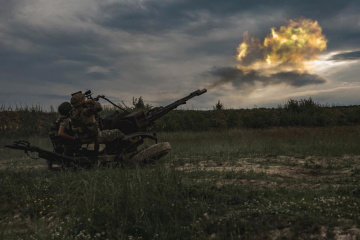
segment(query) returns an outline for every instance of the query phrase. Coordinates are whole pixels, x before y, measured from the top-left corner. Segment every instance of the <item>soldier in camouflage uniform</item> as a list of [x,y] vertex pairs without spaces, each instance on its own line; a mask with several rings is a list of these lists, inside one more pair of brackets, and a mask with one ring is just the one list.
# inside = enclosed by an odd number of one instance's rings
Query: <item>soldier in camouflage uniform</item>
[[85,101],[85,95],[80,92],[72,94],[71,103],[73,107],[70,113],[70,116],[72,124],[72,129],[76,132],[76,137],[80,139],[81,143],[90,143],[101,144],[113,141],[117,139],[123,138],[125,136],[121,131],[117,129],[100,131],[96,118],[97,113],[101,111],[102,107],[100,103],[93,99],[89,99]]
[[71,104],[68,102],[63,102],[58,108],[59,113],[61,114],[60,117],[54,122],[59,126],[58,130],[57,135],[58,136],[64,139],[76,141],[75,134],[72,129],[71,126],[70,112],[72,108]]
[[[75,133],[73,132],[71,127],[70,112],[72,108],[71,104],[68,102],[64,102],[58,107],[58,111],[60,115],[52,125],[49,133],[55,152],[62,154],[65,153],[66,155],[70,154],[71,150],[77,145],[76,143]],[[52,165],[49,161],[49,169]]]
[[75,140],[74,133],[71,127],[70,112],[72,108],[71,104],[68,102],[64,102],[58,107],[58,111],[60,115],[55,121],[51,127],[49,134],[51,138],[58,137],[59,137],[63,139],[71,140]]

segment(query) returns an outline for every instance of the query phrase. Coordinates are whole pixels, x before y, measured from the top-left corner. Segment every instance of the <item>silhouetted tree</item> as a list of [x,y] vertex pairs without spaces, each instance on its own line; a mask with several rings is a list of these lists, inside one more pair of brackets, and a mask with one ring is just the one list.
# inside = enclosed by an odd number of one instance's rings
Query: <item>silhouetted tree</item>
[[144,101],[143,100],[141,95],[139,98],[134,98],[133,96],[132,102],[133,100],[133,105],[135,109],[144,109],[145,107]]
[[213,106],[213,110],[223,110],[224,108],[224,106],[220,101],[219,99],[215,106]]
[[134,98],[133,96],[133,103],[134,109],[151,109],[153,106],[150,104],[145,104],[143,99],[141,95],[139,98]]

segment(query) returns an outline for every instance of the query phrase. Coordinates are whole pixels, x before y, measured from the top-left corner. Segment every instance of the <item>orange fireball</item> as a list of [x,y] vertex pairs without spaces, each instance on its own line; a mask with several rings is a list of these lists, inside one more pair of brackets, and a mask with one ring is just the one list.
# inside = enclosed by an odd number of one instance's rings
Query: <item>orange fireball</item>
[[[264,39],[262,44],[259,44],[254,41],[249,41],[247,34],[244,36],[244,40],[237,49],[238,54],[236,58],[240,63],[237,67],[247,72],[253,70],[262,71],[264,74],[282,71],[294,71],[303,72],[307,71],[306,66],[309,66],[309,61],[317,60],[320,56],[321,52],[326,49],[327,41],[318,22],[310,19],[302,18],[297,20],[289,20],[286,26],[282,26],[278,29],[274,28],[271,29],[271,33]],[[248,56],[254,55],[254,52],[261,53],[261,55],[248,61],[247,60]]]

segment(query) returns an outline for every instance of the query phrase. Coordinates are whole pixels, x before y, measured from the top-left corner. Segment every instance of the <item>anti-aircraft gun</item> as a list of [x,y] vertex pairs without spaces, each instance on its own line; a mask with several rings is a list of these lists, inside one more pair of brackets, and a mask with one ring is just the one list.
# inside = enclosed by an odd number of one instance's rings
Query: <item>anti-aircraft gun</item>
[[[101,129],[104,130],[118,129],[122,132],[128,136],[126,138],[132,138],[133,140],[131,145],[126,147],[126,143],[122,142],[123,146],[119,147],[119,142],[115,143],[116,147],[112,144],[107,144],[109,145],[105,148],[112,153],[119,154],[119,149],[125,148],[129,151],[132,152],[136,151],[138,147],[142,144],[145,138],[149,138],[155,140],[157,144],[156,135],[149,133],[153,126],[156,120],[160,118],[171,111],[184,104],[189,100],[194,97],[199,96],[207,92],[206,88],[201,90],[197,90],[191,93],[187,96],[176,101],[166,106],[162,107],[156,107],[151,109],[147,112],[143,110],[131,112],[125,111],[121,112],[123,113],[116,112],[105,117],[101,119]],[[99,97],[108,100],[102,96]]]
[[[166,106],[153,108],[148,111],[143,110],[130,112],[115,104],[103,95],[99,95],[93,99],[90,89],[83,94],[88,98],[96,100],[103,99],[107,101],[117,108],[123,111],[121,112],[117,111],[107,116],[98,119],[100,130],[105,130],[118,129],[126,135],[124,138],[105,144],[105,148],[99,151],[96,147],[92,150],[86,147],[77,145],[68,141],[64,142],[65,148],[69,149],[63,152],[56,150],[54,142],[54,138],[51,138],[54,146],[53,151],[48,151],[37,147],[31,146],[29,142],[23,141],[17,141],[10,145],[4,146],[13,149],[22,150],[29,155],[28,152],[37,152],[39,158],[46,159],[50,169],[53,164],[59,164],[63,167],[76,166],[81,166],[90,167],[94,165],[137,165],[141,165],[149,163],[162,157],[168,153],[172,148],[168,142],[157,143],[156,133],[151,134],[150,132],[156,120],[173,110],[182,105],[192,98],[200,96],[208,91],[205,89],[194,91],[187,96],[176,101]],[[154,140],[155,144],[149,147],[142,149],[139,148],[147,138]]]

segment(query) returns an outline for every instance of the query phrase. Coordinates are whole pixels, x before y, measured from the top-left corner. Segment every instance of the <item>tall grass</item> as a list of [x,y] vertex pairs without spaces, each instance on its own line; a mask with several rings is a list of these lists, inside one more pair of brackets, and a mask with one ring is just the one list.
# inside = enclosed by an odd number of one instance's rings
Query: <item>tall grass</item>
[[188,132],[163,133],[159,134],[160,140],[165,140],[170,142],[174,142],[173,147],[174,152],[181,154],[190,155],[212,156],[214,155],[232,156],[271,155],[291,155],[295,156],[310,155],[335,156],[339,156],[343,154],[360,154],[360,127],[355,126],[353,127],[336,127],[320,128],[299,127],[260,129],[244,129],[224,131]]
[[5,106],[1,104],[0,111],[0,134],[10,137],[13,136],[32,136],[36,135],[39,136],[43,136],[47,134],[53,121],[56,119],[57,113],[52,110],[50,111],[45,111],[38,105],[32,106],[28,106],[16,105],[11,107],[5,108]]
[[[35,238],[42,238],[52,234],[72,239],[76,236],[88,235],[92,237],[99,236],[110,239],[127,239],[131,236],[136,237],[140,236],[144,239],[158,238],[162,239],[191,238],[191,224],[207,211],[205,203],[191,197],[187,185],[182,182],[179,172],[169,169],[165,169],[163,165],[149,169],[138,170],[109,169],[105,171],[101,170],[83,171],[75,173],[62,173],[56,174],[41,173],[35,170],[31,171],[7,173],[3,172],[0,181],[3,193],[1,200],[5,204],[1,210],[3,214],[19,213],[21,217],[28,217],[37,224],[42,225],[42,218],[48,225],[42,229],[26,229],[27,235],[31,234]],[[10,224],[6,224],[5,230],[9,236],[21,236],[19,226],[14,227]],[[21,187],[25,182],[26,188]],[[206,192],[206,187],[201,189]],[[17,199],[14,203],[12,199]]]
[[[303,163],[294,163],[304,177],[296,178],[286,178],[276,175],[269,175],[264,172],[227,170],[217,171],[210,169],[206,171],[196,167],[200,162],[214,161],[217,165],[236,163],[245,156],[251,164],[261,164],[255,157],[261,157],[259,161],[280,166],[288,164],[275,157],[279,155],[297,156],[304,159],[314,155],[328,157],[358,154],[360,127],[335,127],[331,128],[280,128],[256,130],[213,131],[197,133],[186,132],[178,133],[159,133],[159,141],[169,141],[172,146],[172,152],[156,165],[141,169],[99,169],[58,172],[45,171],[45,161],[25,159],[16,151],[2,149],[0,172],[0,236],[4,239],[210,239],[266,239],[274,235],[274,231],[280,231],[279,237],[290,238],[307,238],[324,234],[329,238],[335,238],[332,228],[341,226],[345,230],[360,224],[360,200],[357,196],[357,187],[360,182],[359,165],[356,161],[356,155],[352,161],[337,157],[337,168],[325,168],[320,165],[307,166]],[[34,145],[50,149],[48,138],[31,137],[27,139]],[[26,162],[34,167],[27,167],[16,164],[3,166],[13,160],[17,163]],[[0,138],[0,145],[7,143],[13,139]],[[195,167],[186,171],[185,164],[191,164]],[[322,228],[326,229],[326,233],[321,233]],[[290,231],[292,235],[286,235],[286,231]]]
[[[1,202],[1,229],[5,239],[195,239],[208,239],[213,237],[217,239],[263,239],[271,235],[272,230],[290,228],[295,237],[306,238],[312,234],[318,234],[321,226],[331,227],[346,224],[338,222],[339,215],[350,224],[359,224],[359,208],[360,200],[352,195],[353,188],[346,187],[336,188],[324,182],[324,188],[314,188],[258,187],[236,182],[243,179],[264,180],[261,176],[241,173],[233,176],[233,184],[218,184],[222,178],[230,179],[226,172],[216,175],[199,171],[188,173],[165,167],[163,164],[147,169],[121,169],[95,170],[75,172],[45,172],[38,170],[0,172]],[[360,178],[350,178],[359,183]]]

